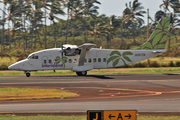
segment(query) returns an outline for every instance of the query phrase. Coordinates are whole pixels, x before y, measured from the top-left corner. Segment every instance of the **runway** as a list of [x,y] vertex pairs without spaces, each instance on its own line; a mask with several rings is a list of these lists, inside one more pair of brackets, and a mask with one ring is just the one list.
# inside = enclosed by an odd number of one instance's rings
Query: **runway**
[[10,113],[14,111],[21,113],[46,112],[85,112],[88,110],[120,110],[135,109],[141,112],[180,112],[180,74],[144,74],[136,75],[130,74],[132,75],[90,75],[85,77],[71,76],[33,76],[28,78],[26,77],[0,77],[0,87],[16,87],[25,88],[23,87],[32,88],[38,88],[63,89],[80,94],[80,96],[75,98],[55,99],[29,100],[20,100],[4,101],[0,101],[0,113]]

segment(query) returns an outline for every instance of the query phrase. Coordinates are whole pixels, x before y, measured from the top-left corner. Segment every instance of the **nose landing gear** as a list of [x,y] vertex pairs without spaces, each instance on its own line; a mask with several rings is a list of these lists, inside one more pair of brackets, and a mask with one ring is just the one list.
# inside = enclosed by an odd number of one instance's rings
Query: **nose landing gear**
[[30,73],[26,71],[25,70],[26,77],[30,77]]
[[26,73],[26,76],[29,77],[30,77],[30,73]]

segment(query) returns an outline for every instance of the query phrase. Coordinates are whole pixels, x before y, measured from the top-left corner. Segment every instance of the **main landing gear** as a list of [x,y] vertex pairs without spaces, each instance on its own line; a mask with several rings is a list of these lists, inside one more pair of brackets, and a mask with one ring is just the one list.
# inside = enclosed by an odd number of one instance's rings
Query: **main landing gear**
[[86,76],[87,75],[87,71],[83,71],[81,72],[77,72],[75,73],[79,76]]
[[30,73],[26,71],[25,70],[26,77],[30,77]]

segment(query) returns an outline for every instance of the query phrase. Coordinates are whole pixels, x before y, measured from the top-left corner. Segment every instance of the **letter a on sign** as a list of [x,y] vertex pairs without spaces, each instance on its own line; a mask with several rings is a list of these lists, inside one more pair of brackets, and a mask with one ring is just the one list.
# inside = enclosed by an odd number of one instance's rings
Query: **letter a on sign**
[[[121,113],[119,113],[117,120],[124,120],[123,119]],[[122,119],[120,119],[120,118],[121,118]]]

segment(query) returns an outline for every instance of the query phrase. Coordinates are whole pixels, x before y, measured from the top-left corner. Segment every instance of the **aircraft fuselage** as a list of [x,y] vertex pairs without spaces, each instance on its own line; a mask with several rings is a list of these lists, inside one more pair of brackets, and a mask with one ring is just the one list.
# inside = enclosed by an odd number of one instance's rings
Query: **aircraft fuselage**
[[[158,50],[154,50],[156,49],[150,50],[118,50],[102,49],[92,48],[86,52],[85,60],[84,62],[84,66],[92,66],[92,69],[102,69],[109,68],[118,67],[133,63],[144,60],[149,58],[154,57],[166,51],[164,50],[166,49]],[[49,49],[36,52],[35,52],[31,54],[25,59],[14,64],[10,66],[9,65],[9,69],[23,71],[30,71],[49,70],[73,70],[74,72],[73,68],[78,65],[80,57],[80,55],[70,56],[63,55],[63,58],[59,50],[62,48],[56,48],[52,49]]]

